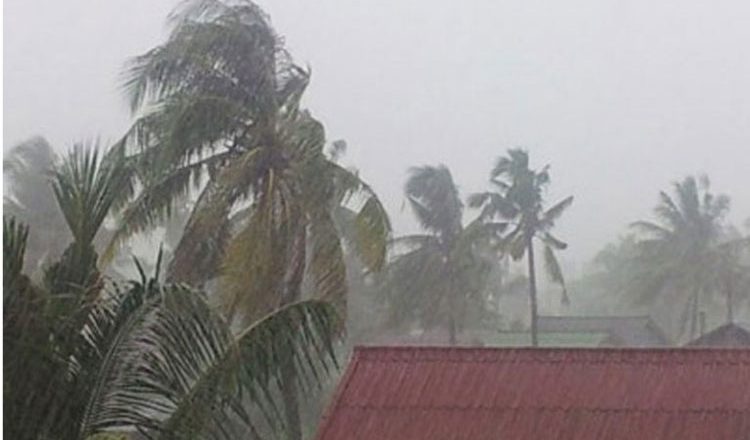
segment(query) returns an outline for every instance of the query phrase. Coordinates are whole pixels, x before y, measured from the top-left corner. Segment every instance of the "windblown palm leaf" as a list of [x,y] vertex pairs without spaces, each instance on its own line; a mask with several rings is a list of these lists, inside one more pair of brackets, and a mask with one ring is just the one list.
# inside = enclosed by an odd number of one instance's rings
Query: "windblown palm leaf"
[[[270,424],[274,426],[281,420],[275,395],[280,377],[280,364],[289,360],[295,363],[300,378],[314,381],[317,376],[318,362],[333,353],[329,338],[337,324],[335,316],[329,304],[311,301],[292,304],[271,314],[234,335],[223,319],[209,308],[200,294],[180,286],[163,286],[144,298],[138,308],[131,314],[104,358],[96,394],[92,395],[82,427],[83,434],[134,426],[150,438],[208,438],[227,439],[236,438],[239,433]],[[251,410],[253,406],[260,407],[265,417],[260,419]]]

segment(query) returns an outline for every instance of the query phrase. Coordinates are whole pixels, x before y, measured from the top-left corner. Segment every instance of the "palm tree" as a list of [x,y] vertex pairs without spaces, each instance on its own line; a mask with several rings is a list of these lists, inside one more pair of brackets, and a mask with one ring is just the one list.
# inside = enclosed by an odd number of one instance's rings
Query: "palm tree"
[[700,179],[690,176],[673,185],[674,197],[661,190],[659,203],[654,210],[658,221],[636,221],[631,226],[641,234],[639,257],[648,262],[646,272],[638,275],[643,284],[642,294],[651,295],[669,290],[685,292],[687,296],[681,325],[683,332],[689,320],[689,338],[696,337],[701,298],[711,293],[715,286],[718,260],[727,257],[719,252],[725,231],[723,221],[729,209],[729,198],[725,195],[715,195],[710,192],[710,183],[707,177]]
[[[115,285],[101,291],[86,307],[67,313],[44,313],[45,306],[54,299],[54,293],[32,285],[19,269],[27,229],[6,218],[4,225],[4,336],[6,360],[4,365],[5,433],[15,438],[51,438],[89,439],[98,434],[136,429],[149,438],[168,439],[197,438],[231,439],[255,433],[267,424],[273,426],[280,420],[273,397],[274,382],[280,380],[280,360],[289,359],[299,365],[298,370],[309,374],[303,380],[316,381],[321,367],[330,368],[327,360],[332,354],[331,338],[337,326],[335,312],[330,304],[314,300],[292,303],[262,318],[238,332],[233,332],[223,318],[208,306],[204,295],[183,285],[159,283],[158,278],[141,278],[122,287]],[[252,408],[260,408],[263,418],[255,416]],[[83,319],[74,318],[83,312]]]
[[58,159],[52,147],[43,137],[33,137],[15,146],[3,155],[3,170],[6,187],[3,210],[6,215],[12,216],[30,226],[35,232],[29,238],[26,248],[25,265],[33,273],[60,256],[71,237],[66,229],[65,221],[56,203],[53,191],[49,185],[50,174]]
[[255,433],[260,425],[255,414],[259,409],[264,421],[273,425],[282,419],[272,396],[288,362],[292,364],[303,385],[316,382],[333,351],[331,343],[339,325],[337,316],[331,304],[320,300],[294,301],[236,330],[209,305],[204,294],[179,284],[163,284],[157,279],[162,258],[158,257],[156,275],[149,279],[141,269],[141,279],[122,286],[104,282],[97,267],[92,242],[122,183],[123,162],[107,158],[99,160],[97,152],[77,146],[54,171],[53,189],[74,240],[58,262],[47,271],[44,285],[35,285],[22,271],[29,229],[10,218],[4,218],[4,365],[5,433],[14,438],[57,438],[88,439],[114,430],[137,429],[151,438],[230,438]]
[[469,206],[482,209],[480,218],[489,219],[498,217],[509,222],[514,226],[504,238],[503,247],[515,261],[527,256],[530,303],[531,331],[532,346],[538,346],[537,323],[537,291],[534,246],[534,239],[539,240],[544,246],[544,259],[546,272],[552,281],[562,286],[562,299],[564,303],[568,301],[563,274],[555,254],[555,250],[564,250],[568,245],[554,236],[550,231],[562,214],[573,202],[573,197],[569,196],[546,209],[544,205],[544,192],[550,181],[548,165],[537,171],[529,168],[529,154],[523,149],[510,149],[507,155],[499,158],[490,175],[490,182],[496,190],[474,194],[469,198]]
[[[314,297],[333,301],[343,311],[347,286],[342,247],[348,243],[371,271],[382,267],[391,228],[385,210],[372,190],[357,174],[336,163],[337,144],[327,152],[324,126],[299,105],[309,80],[309,72],[293,63],[263,11],[251,1],[196,0],[187,2],[170,17],[174,29],[166,42],[132,61],[126,85],[138,120],[114,151],[127,158],[133,177],[123,196],[132,197],[122,213],[121,226],[105,256],[110,258],[117,244],[132,234],[157,225],[170,216],[174,202],[196,191],[198,196],[167,270],[168,280],[200,286],[213,279],[219,279],[219,293],[229,319],[244,325],[277,308],[299,300],[306,284]],[[342,208],[355,209],[353,237],[342,237],[333,217]],[[300,438],[292,389],[284,389],[289,395],[288,408],[292,438]]]
[[293,63],[261,9],[249,1],[226,3],[216,0],[188,1],[171,16],[173,31],[166,43],[135,59],[130,66],[127,85],[134,110],[143,112],[120,144],[119,151],[129,151],[128,160],[134,164],[134,178],[143,188],[127,206],[114,245],[131,234],[156,225],[170,215],[174,201],[196,189],[200,192],[168,270],[169,279],[199,285],[219,274],[222,257],[230,239],[237,236],[231,225],[238,223],[233,211],[250,205],[252,209],[241,211],[254,220],[243,224],[256,224],[262,208],[273,211],[273,221],[289,229],[285,237],[293,240],[295,226],[290,224],[299,220],[298,230],[310,221],[298,217],[315,218],[310,206],[302,206],[305,198],[319,211],[354,197],[359,206],[357,222],[367,263],[372,267],[382,264],[389,225],[384,210],[370,188],[355,175],[326,157],[324,128],[299,103],[309,81],[309,73]]
[[412,167],[405,188],[407,199],[417,220],[425,233],[400,237],[394,241],[394,247],[402,252],[389,266],[384,283],[390,311],[389,325],[410,323],[415,321],[424,329],[440,326],[448,330],[450,344],[456,344],[457,334],[465,325],[468,305],[486,307],[486,300],[481,296],[490,265],[488,255],[480,253],[483,247],[488,247],[492,239],[496,238],[505,225],[497,223],[475,221],[464,227],[462,223],[463,204],[448,168],[441,166]]

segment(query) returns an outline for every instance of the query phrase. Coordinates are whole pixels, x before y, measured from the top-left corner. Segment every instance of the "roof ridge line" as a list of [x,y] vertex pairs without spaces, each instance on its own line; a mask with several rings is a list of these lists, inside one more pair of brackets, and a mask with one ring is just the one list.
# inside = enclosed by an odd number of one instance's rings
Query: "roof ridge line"
[[508,352],[519,351],[545,353],[560,352],[597,353],[619,352],[668,353],[691,353],[706,352],[745,353],[750,354],[750,348],[746,347],[693,347],[689,346],[665,347],[534,347],[528,346],[514,347],[492,346],[475,346],[457,345],[453,346],[443,345],[394,345],[372,344],[361,344],[353,347],[353,352],[396,351],[479,351],[486,352],[499,351]]
[[496,411],[534,411],[567,412],[577,411],[601,413],[695,413],[750,413],[750,408],[727,408],[723,407],[701,408],[677,408],[673,409],[661,407],[576,407],[550,406],[518,406],[462,405],[362,405],[342,404],[341,408],[360,410],[394,411],[403,410],[427,410]]

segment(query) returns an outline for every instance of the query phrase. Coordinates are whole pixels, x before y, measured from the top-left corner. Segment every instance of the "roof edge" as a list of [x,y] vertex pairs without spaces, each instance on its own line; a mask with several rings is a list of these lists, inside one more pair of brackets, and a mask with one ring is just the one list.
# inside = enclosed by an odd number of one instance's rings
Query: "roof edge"
[[361,350],[359,350],[360,346],[354,346],[349,357],[349,361],[345,368],[345,370],[340,379],[333,394],[331,395],[329,403],[322,413],[314,439],[319,440],[323,439],[325,433],[328,429],[332,420],[332,416],[339,405],[339,401],[349,384],[352,376],[359,362]]

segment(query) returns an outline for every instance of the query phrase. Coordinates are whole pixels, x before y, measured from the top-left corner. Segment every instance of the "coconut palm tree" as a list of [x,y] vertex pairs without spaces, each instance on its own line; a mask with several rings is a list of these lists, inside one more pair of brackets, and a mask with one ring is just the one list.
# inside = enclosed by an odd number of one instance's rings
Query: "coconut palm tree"
[[15,146],[3,155],[3,169],[6,186],[3,208],[6,215],[12,216],[30,226],[35,232],[27,241],[25,266],[34,274],[45,265],[58,258],[71,238],[66,228],[64,218],[58,208],[52,189],[49,184],[50,174],[58,159],[51,145],[43,137],[33,137]]
[[640,234],[639,247],[639,257],[648,262],[645,266],[647,270],[638,275],[644,285],[640,290],[642,294],[651,296],[671,290],[685,293],[684,311],[681,323],[682,332],[689,325],[688,334],[691,339],[696,336],[702,298],[714,292],[716,284],[717,266],[726,268],[726,259],[732,246],[725,242],[725,228],[724,219],[729,210],[730,200],[725,194],[716,195],[710,192],[710,182],[706,176],[700,179],[690,176],[673,185],[673,196],[661,190],[659,204],[653,209],[658,221],[637,221],[630,226]]
[[[198,196],[167,270],[168,279],[202,287],[208,280],[219,280],[218,295],[230,320],[245,325],[276,308],[300,300],[305,285],[314,297],[334,301],[343,313],[345,304],[346,278],[342,247],[347,242],[370,270],[378,269],[384,262],[390,226],[385,210],[371,188],[357,174],[336,163],[337,143],[329,151],[323,125],[299,105],[309,80],[309,71],[293,63],[263,11],[251,1],[198,0],[185,2],[171,17],[172,31],[166,42],[132,61],[128,71],[127,89],[137,120],[114,151],[126,157],[132,173],[131,184],[120,193],[128,198],[119,229],[105,257],[111,256],[117,244],[128,236],[159,224],[170,216],[175,201],[194,194]],[[341,208],[355,209],[353,237],[341,237],[333,216]],[[299,425],[292,400],[289,396],[290,428]],[[299,438],[298,428],[290,437]],[[296,391],[285,389],[292,397]]]
[[[335,312],[329,303],[311,300],[289,304],[235,333],[224,319],[208,305],[204,295],[183,285],[161,284],[157,278],[143,278],[123,286],[113,285],[101,290],[86,306],[68,313],[57,308],[45,311],[56,295],[32,284],[19,269],[27,229],[6,218],[4,226],[4,337],[6,360],[4,366],[5,433],[15,438],[55,438],[88,439],[100,433],[138,430],[149,438],[169,439],[200,438],[230,439],[257,433],[264,425],[283,423],[273,397],[275,382],[280,379],[280,360],[291,359],[301,372],[314,372],[302,377],[307,381],[316,381],[321,367],[330,368],[327,359],[332,353],[331,338],[337,325]],[[261,419],[254,414],[253,408],[260,408]]]
[[14,438],[57,438],[88,439],[112,431],[137,429],[150,438],[234,438],[256,432],[263,423],[275,425],[282,420],[273,396],[287,363],[294,365],[297,379],[314,384],[333,352],[331,342],[338,328],[337,317],[332,305],[321,300],[294,301],[236,330],[207,302],[204,294],[181,284],[162,284],[158,278],[161,257],[157,259],[156,275],[149,278],[141,271],[141,279],[122,286],[105,282],[95,264],[96,256],[92,243],[121,183],[123,162],[99,159],[97,152],[76,147],[54,171],[53,188],[74,240],[58,262],[47,271],[44,285],[35,285],[22,271],[29,229],[10,218],[4,218],[4,367],[5,433]]
[[474,194],[469,198],[469,206],[476,208],[482,208],[480,218],[487,219],[500,218],[506,220],[512,225],[503,240],[503,247],[514,260],[519,260],[526,256],[528,265],[531,329],[531,341],[533,346],[538,346],[537,325],[537,291],[534,244],[535,238],[544,245],[544,259],[546,272],[552,281],[562,286],[562,302],[568,301],[563,274],[555,254],[555,250],[564,250],[568,245],[550,233],[556,222],[573,201],[573,196],[567,197],[548,208],[544,205],[544,192],[550,181],[548,165],[539,170],[532,170],[529,166],[529,154],[523,149],[510,149],[507,155],[499,158],[490,175],[490,182],[496,190]]
[[399,237],[394,242],[394,247],[399,254],[389,266],[383,284],[389,307],[389,325],[417,323],[424,329],[439,327],[447,329],[450,345],[457,342],[457,334],[465,326],[468,309],[472,308],[483,310],[486,306],[486,298],[482,297],[483,289],[490,267],[491,256],[486,251],[493,239],[497,238],[504,225],[499,223],[474,221],[465,227],[462,222],[463,205],[449,169],[442,165],[417,167],[411,169],[405,188],[407,200],[424,233]]
[[[257,224],[262,206],[274,221],[293,231],[292,222],[299,221],[298,229],[321,216],[309,212],[312,206],[303,206],[303,198],[320,211],[354,198],[358,205],[359,240],[367,263],[372,266],[382,264],[389,225],[384,210],[370,188],[354,174],[326,156],[324,128],[298,104],[309,81],[309,72],[293,63],[264,13],[250,1],[227,3],[215,0],[188,1],[171,16],[173,30],[166,43],[133,60],[128,73],[127,89],[138,118],[119,146],[134,165],[134,179],[143,188],[127,206],[114,244],[131,234],[153,226],[170,215],[175,200],[196,188],[199,194],[168,271],[170,279],[199,284],[217,276],[229,239],[237,236],[231,225],[239,223],[231,214],[236,210],[250,206],[243,214],[254,219],[242,225]],[[290,232],[283,237],[292,241],[295,234]]]

